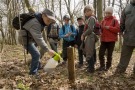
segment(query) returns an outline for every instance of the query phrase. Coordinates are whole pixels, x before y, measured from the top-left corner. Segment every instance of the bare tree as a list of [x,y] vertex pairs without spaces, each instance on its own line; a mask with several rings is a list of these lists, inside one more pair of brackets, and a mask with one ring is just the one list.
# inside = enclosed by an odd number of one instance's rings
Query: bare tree
[[102,4],[102,0],[98,0],[97,5],[97,17],[100,22],[103,18],[103,12],[101,11],[103,11],[102,7],[103,9]]
[[108,6],[110,6],[111,2],[111,0],[108,0]]
[[93,6],[95,10],[95,15],[97,15],[97,0],[93,0]]
[[35,11],[31,6],[29,2],[29,0],[25,0],[25,2],[26,6],[29,11],[30,12],[34,13]]
[[68,13],[70,16],[72,25],[74,23],[74,19],[73,14],[71,11],[71,7],[70,9],[71,4],[71,0],[64,0],[65,2]]
[[115,0],[113,0],[112,5],[113,8],[115,4]]

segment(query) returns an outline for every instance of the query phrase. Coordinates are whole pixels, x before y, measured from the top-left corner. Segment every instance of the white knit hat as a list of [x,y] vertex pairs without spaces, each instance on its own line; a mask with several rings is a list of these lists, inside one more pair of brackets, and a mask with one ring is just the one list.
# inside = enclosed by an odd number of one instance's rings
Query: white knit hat
[[109,7],[111,6],[107,7],[106,6],[105,12],[108,12],[113,13],[113,7]]

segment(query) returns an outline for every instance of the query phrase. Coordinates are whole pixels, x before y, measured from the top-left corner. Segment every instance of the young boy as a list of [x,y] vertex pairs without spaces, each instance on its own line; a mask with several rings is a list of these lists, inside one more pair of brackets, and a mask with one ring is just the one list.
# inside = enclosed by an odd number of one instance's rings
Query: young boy
[[76,28],[75,30],[75,27],[72,25],[70,25],[70,17],[67,15],[66,14],[63,18],[64,24],[60,29],[59,33],[59,37],[63,39],[63,45],[62,49],[63,49],[62,53],[62,57],[64,61],[62,64],[66,64],[67,58],[67,47],[72,46],[76,45],[75,44]]
[[81,68],[83,65],[83,52],[80,48],[82,41],[81,40],[81,36],[83,32],[84,28],[84,21],[82,17],[78,17],[80,18],[77,18],[78,25],[77,34],[75,41],[76,41],[75,44],[76,42],[76,46],[78,49],[79,61],[78,68]]

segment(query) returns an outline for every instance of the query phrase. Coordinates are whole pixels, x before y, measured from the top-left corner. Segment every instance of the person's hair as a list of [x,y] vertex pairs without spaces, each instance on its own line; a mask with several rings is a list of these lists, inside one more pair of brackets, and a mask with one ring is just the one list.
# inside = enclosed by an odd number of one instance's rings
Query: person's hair
[[94,14],[94,9],[92,5],[86,5],[84,8],[84,12],[85,14],[86,10],[89,10],[93,12]]

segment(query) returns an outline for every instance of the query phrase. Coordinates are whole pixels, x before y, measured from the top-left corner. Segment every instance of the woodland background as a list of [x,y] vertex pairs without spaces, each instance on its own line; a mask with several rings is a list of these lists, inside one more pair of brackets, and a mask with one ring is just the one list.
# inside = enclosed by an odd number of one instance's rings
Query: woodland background
[[[76,68],[75,70],[76,74],[76,84],[74,88],[72,87],[68,84],[68,75],[67,68],[65,67],[59,67],[51,74],[47,74],[43,72],[45,71],[40,71],[40,75],[41,79],[37,80],[28,75],[29,69],[28,65],[30,61],[30,56],[29,54],[25,60],[24,55],[24,51],[22,46],[18,44],[17,35],[18,37],[18,31],[14,30],[12,26],[12,21],[14,17],[20,13],[29,12],[41,12],[44,8],[48,8],[53,10],[56,14],[57,23],[60,25],[64,24],[63,23],[62,18],[65,14],[69,14],[71,18],[71,23],[77,26],[76,18],[83,15],[83,10],[84,6],[88,4],[92,4],[93,5],[95,9],[95,13],[99,21],[103,20],[104,15],[104,11],[107,6],[113,6],[114,8],[114,14],[118,20],[120,18],[121,12],[124,8],[130,1],[131,0],[0,0],[0,73],[0,89],[3,90],[135,90],[135,80],[133,76],[132,75],[132,69],[134,64],[135,54],[132,55],[131,61],[127,70],[126,74],[119,76],[114,76],[113,74],[119,61],[122,43],[122,38],[119,34],[119,39],[116,44],[114,54],[113,61],[113,65],[111,69],[107,72],[97,72],[91,75],[85,71],[86,66],[80,69]],[[45,55],[42,60],[41,60],[44,65],[49,58],[49,55]],[[47,42],[45,29],[43,33],[44,38]],[[78,59],[77,55],[76,54],[75,63],[77,63]],[[98,57],[96,67],[98,67],[99,66]],[[61,49],[61,44],[60,42],[59,49],[60,51]],[[97,43],[97,48],[100,44],[101,43]],[[97,50],[98,51],[98,47]]]

